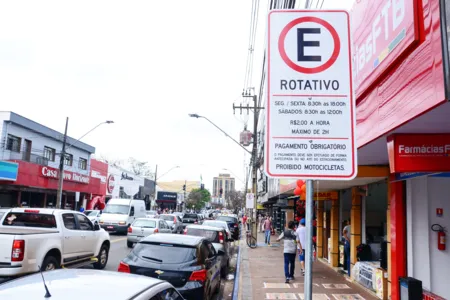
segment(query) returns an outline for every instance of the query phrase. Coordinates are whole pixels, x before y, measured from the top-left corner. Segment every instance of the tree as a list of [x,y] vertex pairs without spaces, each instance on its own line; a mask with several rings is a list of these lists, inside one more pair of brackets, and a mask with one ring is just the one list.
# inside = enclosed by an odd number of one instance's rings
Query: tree
[[128,170],[134,173],[135,175],[140,176],[149,176],[153,175],[152,171],[150,167],[147,162],[140,161],[132,157],[128,158],[128,160],[124,160],[111,158],[101,155],[99,159],[99,160],[109,164],[110,165],[116,167],[122,168],[126,170]]
[[234,209],[232,210],[237,211],[244,206],[244,194],[240,191],[232,191],[228,193],[227,198],[227,207],[230,209]]
[[205,189],[201,190],[202,189],[193,189],[189,194],[188,198],[186,201],[186,207],[189,208],[193,208],[197,210],[203,208],[207,202],[208,203],[211,199],[211,196],[209,191]]
[[138,161],[137,159],[130,157],[128,161],[131,169],[135,175],[140,176],[148,176],[152,175],[152,173],[151,169],[148,165],[148,162]]

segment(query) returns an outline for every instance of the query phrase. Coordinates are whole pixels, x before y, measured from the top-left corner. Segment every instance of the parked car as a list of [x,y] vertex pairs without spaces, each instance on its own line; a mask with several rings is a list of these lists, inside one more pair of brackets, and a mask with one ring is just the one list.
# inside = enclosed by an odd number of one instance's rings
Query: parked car
[[211,220],[205,220],[203,224],[202,225],[214,227],[222,228],[226,231],[228,239],[232,239],[234,240],[228,226],[227,222],[223,221]]
[[83,213],[87,216],[89,220],[93,223],[97,222],[98,224],[102,211],[98,210],[85,210]]
[[[39,300],[44,299],[46,294],[44,283],[45,282],[52,300],[100,299],[117,300],[132,299],[139,300],[160,299],[183,300],[182,297],[170,283],[161,280],[140,276],[108,271],[101,271],[85,269],[64,269],[46,272],[39,275],[39,273],[16,279],[0,285],[0,299],[16,299]],[[82,296],[80,296],[80,287],[82,292]]]
[[[0,277],[7,277],[27,274],[40,270],[50,270],[65,266],[83,264],[93,264],[96,269],[103,269],[107,264],[110,246],[110,239],[109,234],[100,228],[98,224],[94,224],[81,212],[57,209],[35,208],[13,208],[4,217],[0,231]],[[92,260],[93,256],[97,260]]]
[[198,214],[194,213],[187,213],[185,214],[184,214],[182,219],[183,223],[183,229],[188,225],[195,224],[199,224],[199,218]]
[[214,294],[220,290],[221,277],[220,274],[220,260],[216,251],[211,242],[202,237],[183,235],[161,234],[147,236],[135,245],[134,249],[129,254],[126,258],[121,261],[118,270],[119,272],[123,272],[148,276],[168,281],[187,299],[200,300],[209,300]]
[[240,228],[239,224],[240,222],[237,217],[233,216],[230,216],[220,215],[215,219],[218,221],[223,221],[227,222],[229,228],[231,233],[232,233],[232,238],[235,240],[239,240],[240,232]]
[[122,233],[126,234],[129,226],[133,223],[135,219],[142,218],[146,216],[145,211],[145,204],[144,200],[122,199],[113,199],[115,198],[109,200],[104,209],[100,218],[99,223],[101,227],[110,232]]
[[231,248],[230,243],[234,240],[227,238],[227,234],[224,228],[213,227],[201,225],[187,225],[185,232],[186,235],[190,235],[203,237],[212,243],[217,253],[222,252],[219,256],[221,263],[221,274],[224,278],[228,273],[229,268],[230,264],[231,252]]
[[172,233],[183,233],[183,224],[182,219],[174,214],[163,214],[159,216],[159,218],[165,221],[167,221],[166,222],[172,230]]
[[127,239],[127,245],[130,249],[133,245],[133,244],[139,242],[143,238],[152,234],[159,233],[172,233],[172,229],[164,220],[158,219],[142,218],[138,218],[140,219],[135,220],[132,225],[128,228]]

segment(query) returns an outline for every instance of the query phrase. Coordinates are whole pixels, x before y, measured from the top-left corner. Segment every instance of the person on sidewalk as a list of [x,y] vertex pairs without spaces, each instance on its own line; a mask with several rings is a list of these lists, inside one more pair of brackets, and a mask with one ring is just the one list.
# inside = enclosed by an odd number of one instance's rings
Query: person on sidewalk
[[301,265],[301,273],[303,277],[305,274],[305,259],[306,239],[306,235],[305,220],[306,219],[302,218],[299,223],[299,227],[297,228],[296,232],[298,239],[298,250],[299,258]]
[[265,237],[265,243],[270,246],[270,240],[272,228],[272,222],[270,218],[268,217],[264,220],[263,226]]
[[288,229],[283,232],[278,238],[277,241],[284,239],[284,267],[286,282],[288,284],[290,280],[294,280],[295,264],[295,259],[297,251],[297,247],[298,239],[296,232],[293,230],[295,226],[295,222],[291,220],[288,224]]
[[350,249],[351,227],[350,219],[348,220],[347,221],[347,225],[344,227],[343,232],[343,236],[345,241],[344,248],[344,264],[348,273],[348,276],[350,276],[350,261],[351,263],[350,254]]
[[247,228],[247,217],[245,213],[244,216],[242,218],[242,222],[245,229],[245,230],[249,230]]

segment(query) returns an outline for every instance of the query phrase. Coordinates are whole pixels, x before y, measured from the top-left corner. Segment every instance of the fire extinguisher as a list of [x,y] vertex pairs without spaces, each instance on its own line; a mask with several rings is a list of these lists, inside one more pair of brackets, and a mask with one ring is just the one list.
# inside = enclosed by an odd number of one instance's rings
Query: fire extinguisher
[[440,225],[438,224],[433,224],[431,227],[432,230],[438,233],[438,250],[442,250],[442,251],[446,250],[445,237],[446,239],[446,229]]

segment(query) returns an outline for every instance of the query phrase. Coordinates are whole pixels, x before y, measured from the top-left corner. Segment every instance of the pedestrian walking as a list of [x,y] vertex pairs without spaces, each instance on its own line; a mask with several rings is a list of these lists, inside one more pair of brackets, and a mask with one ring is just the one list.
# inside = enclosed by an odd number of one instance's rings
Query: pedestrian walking
[[242,218],[243,225],[246,230],[247,228],[247,219],[248,219],[245,213],[244,216]]
[[301,273],[303,277],[305,273],[305,256],[306,240],[306,236],[305,219],[303,218],[299,221],[299,225],[296,231],[296,232],[298,239],[298,252],[299,258],[301,265]]
[[351,225],[350,220],[351,219],[347,220],[346,225],[343,229],[344,247],[344,267],[347,271],[348,272],[348,276],[350,276],[350,249],[351,243],[350,245],[351,231]]
[[277,241],[284,240],[284,269],[286,281],[287,284],[291,280],[295,280],[294,274],[295,270],[295,259],[297,251],[298,238],[296,232],[293,230],[295,226],[295,222],[291,220],[288,224],[288,229],[283,232],[278,238]]
[[269,217],[267,217],[264,222],[263,225],[263,227],[265,235],[265,244],[269,245],[270,247],[270,240],[272,228],[273,228],[271,220]]

